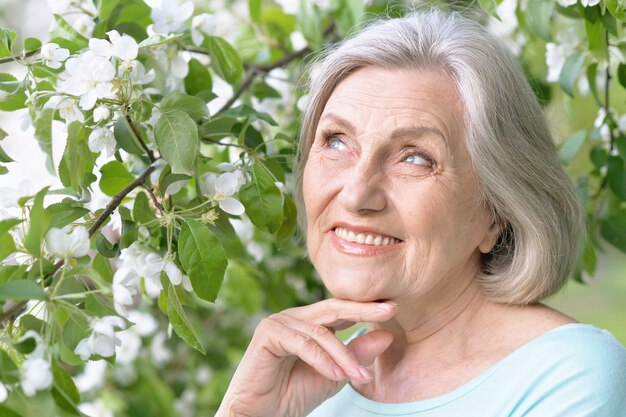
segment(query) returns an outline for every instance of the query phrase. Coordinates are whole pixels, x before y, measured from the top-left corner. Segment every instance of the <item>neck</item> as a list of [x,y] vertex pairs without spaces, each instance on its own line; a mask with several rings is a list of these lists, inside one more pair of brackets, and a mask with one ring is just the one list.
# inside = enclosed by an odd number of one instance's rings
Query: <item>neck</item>
[[[399,387],[408,385],[402,381],[415,380],[416,375],[421,375],[423,380],[432,386],[440,375],[453,368],[455,364],[463,363],[463,358],[476,357],[481,345],[488,344],[493,330],[489,324],[494,322],[494,310],[502,307],[485,299],[474,279],[467,286],[456,293],[444,292],[448,297],[444,298],[430,294],[422,299],[411,298],[394,300],[399,304],[400,309],[396,316],[388,322],[369,325],[370,329],[383,329],[391,331],[394,335],[393,343],[375,362],[372,369],[374,380],[369,384],[357,388],[371,398],[387,399],[393,402],[418,398],[422,396],[414,392],[396,393],[390,398],[384,387]],[[408,390],[418,390],[427,397],[427,393],[412,383]]]

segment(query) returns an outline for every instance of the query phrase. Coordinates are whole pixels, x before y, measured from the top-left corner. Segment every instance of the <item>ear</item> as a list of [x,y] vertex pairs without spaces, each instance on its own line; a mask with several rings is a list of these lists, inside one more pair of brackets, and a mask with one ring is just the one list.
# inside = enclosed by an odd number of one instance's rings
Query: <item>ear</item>
[[493,248],[504,229],[504,224],[498,221],[494,221],[489,228],[483,239],[479,244],[478,247],[481,253],[485,254],[490,252]]

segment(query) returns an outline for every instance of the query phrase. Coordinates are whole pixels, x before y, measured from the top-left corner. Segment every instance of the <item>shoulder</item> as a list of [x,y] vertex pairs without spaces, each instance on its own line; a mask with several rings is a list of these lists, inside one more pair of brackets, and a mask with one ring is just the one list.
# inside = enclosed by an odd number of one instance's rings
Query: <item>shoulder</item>
[[626,348],[609,332],[591,325],[574,323],[560,326],[523,346],[502,362],[498,373],[506,373],[515,372],[518,388],[527,394],[523,397],[523,404],[518,404],[522,409],[531,410],[526,416],[569,416],[626,417]]

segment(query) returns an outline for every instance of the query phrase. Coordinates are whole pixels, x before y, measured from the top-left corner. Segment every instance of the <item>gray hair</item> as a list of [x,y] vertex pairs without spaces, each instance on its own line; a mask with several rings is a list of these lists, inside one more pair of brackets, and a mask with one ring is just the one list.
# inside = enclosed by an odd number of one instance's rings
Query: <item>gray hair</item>
[[479,280],[483,292],[489,299],[499,302],[521,305],[535,303],[559,290],[567,280],[579,256],[584,233],[584,215],[571,182],[560,166],[548,126],[536,99],[519,65],[502,41],[489,33],[477,23],[458,14],[434,10],[415,13],[402,18],[375,21],[336,47],[328,49],[314,65],[310,74],[308,102],[302,116],[302,126],[296,174],[296,199],[303,214],[302,178],[304,169],[320,118],[326,103],[336,86],[350,74],[361,68],[408,69],[444,71],[455,84],[464,107],[465,140],[474,169],[482,190],[481,202],[488,206],[503,231],[492,251],[483,256]]

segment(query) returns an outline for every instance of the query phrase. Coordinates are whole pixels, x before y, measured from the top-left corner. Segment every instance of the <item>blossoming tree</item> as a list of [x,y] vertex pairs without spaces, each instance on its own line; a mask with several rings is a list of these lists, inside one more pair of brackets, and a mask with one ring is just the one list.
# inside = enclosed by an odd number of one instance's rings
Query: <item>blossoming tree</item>
[[[320,0],[310,2],[254,0],[217,4],[167,1],[157,4],[134,0],[49,0],[55,18],[48,39],[21,38],[11,29],[0,29],[0,63],[21,65],[20,76],[0,70],[0,110],[10,112],[27,108],[27,120],[61,187],[4,192],[0,224],[0,415],[25,417],[46,415],[137,416],[210,415],[217,407],[231,373],[246,346],[256,315],[322,299],[325,294],[295,237],[296,209],[290,193],[298,114],[307,101],[298,88],[303,64],[326,44],[344,37],[353,28],[380,13],[401,15],[407,11],[400,1]],[[589,127],[583,125],[558,147],[563,164],[579,163],[571,170],[588,213],[591,235],[574,278],[594,273],[596,248],[604,241],[626,251],[626,118],[620,117],[612,93],[626,85],[626,66],[622,38],[625,7],[621,0],[558,0],[517,1],[481,0],[484,22],[503,35],[519,57],[539,98],[547,105],[555,96],[575,112],[580,101],[591,100],[598,110]],[[59,161],[52,158],[52,125],[62,125],[66,147]],[[12,158],[0,148],[0,175],[11,169]]]

